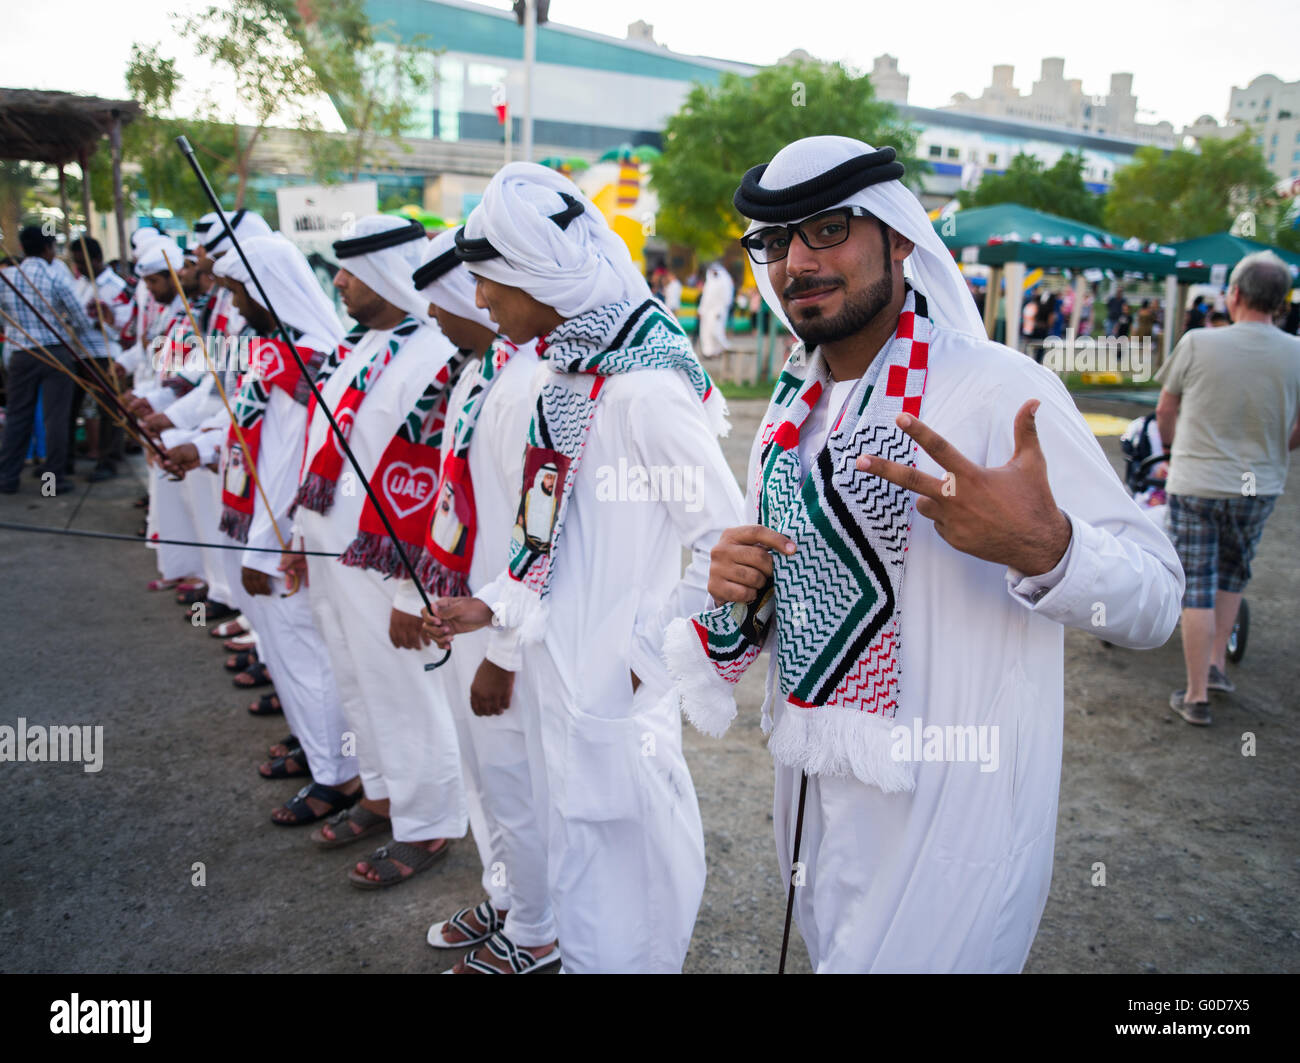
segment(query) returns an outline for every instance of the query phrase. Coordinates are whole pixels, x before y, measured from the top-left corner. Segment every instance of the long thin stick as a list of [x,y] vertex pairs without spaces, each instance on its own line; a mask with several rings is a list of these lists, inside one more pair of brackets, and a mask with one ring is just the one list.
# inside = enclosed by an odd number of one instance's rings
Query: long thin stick
[[[280,545],[282,553],[290,553],[289,548],[278,527],[274,510],[264,489],[241,427],[232,408],[220,376],[208,352],[205,341],[195,320],[191,305],[186,296],[176,273],[169,260],[164,256],[170,274],[180,296],[189,321],[224,407],[227,413],[241,449],[245,466],[251,474],[254,484],[269,517],[275,537]],[[286,583],[291,585],[283,597],[292,596],[299,588],[295,575],[291,581],[286,573]]]
[[39,361],[69,377],[79,384],[85,385],[87,392],[116,423],[129,433],[135,435],[132,428],[126,423],[102,397],[102,393],[94,382],[84,380],[71,369],[60,362],[25,329],[22,325],[0,307],[0,315],[7,324],[22,334],[31,346],[24,348]]
[[[75,330],[63,315],[53,307],[40,289],[26,274],[22,266],[25,259],[18,261],[16,268],[32,288],[42,303],[50,313],[61,325],[75,344],[75,349],[81,353],[84,358],[93,360],[93,356],[81,341]],[[66,344],[72,349],[71,344]]]
[[[93,302],[99,328],[105,347],[105,351],[107,356],[110,344],[99,298],[97,277],[88,277],[93,290]],[[86,243],[84,228],[80,235],[80,239],[83,256],[83,260],[88,272],[93,268]],[[123,395],[115,368],[109,377],[117,397],[121,401]]]
[[[249,547],[242,544],[205,543],[183,540],[156,538],[147,538],[143,540],[138,536],[85,530],[51,528],[7,522],[0,522],[0,529],[27,532],[113,540],[135,543],[174,545],[210,549],[221,549],[271,553],[280,553],[280,548],[264,547]],[[336,558],[341,555],[320,551],[305,551],[296,551],[310,556]]]
[[794,899],[796,877],[799,871],[798,865],[804,816],[807,785],[807,772],[801,772],[801,781],[791,868],[791,874],[788,892],[787,906],[778,973],[784,974],[788,947]]
[[[324,414],[339,443],[339,447],[354,469],[371,503],[385,528],[402,563],[427,609],[432,613],[433,605],[415,569],[379,500],[304,361],[299,354],[291,336],[272,304],[256,272],[252,267],[238,239],[187,138],[183,135],[176,138],[176,143],[189,162],[233,247],[261,297],[261,301],[269,313],[316,400],[317,406]],[[445,663],[451,654],[449,649],[438,664]]]

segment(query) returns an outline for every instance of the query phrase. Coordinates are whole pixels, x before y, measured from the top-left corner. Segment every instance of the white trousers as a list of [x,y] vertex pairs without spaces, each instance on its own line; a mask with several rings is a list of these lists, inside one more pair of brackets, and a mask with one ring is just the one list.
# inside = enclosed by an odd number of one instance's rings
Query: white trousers
[[[515,945],[532,948],[556,941],[557,931],[549,900],[545,838],[543,831],[544,786],[540,796],[534,788],[524,730],[536,709],[522,676],[517,675],[510,708],[499,716],[477,717],[470,708],[469,689],[483,657],[487,631],[458,636],[450,659],[436,671],[456,724],[462,758],[470,822],[483,865],[482,885],[495,909],[508,911],[504,933]],[[438,661],[443,653],[434,646],[427,651],[426,659]]]
[[[375,800],[389,799],[394,840],[410,842],[463,837],[468,829],[468,815],[456,729],[446,698],[438,697],[432,677],[424,671],[425,653],[393,648],[388,636],[392,592],[376,572],[345,566],[329,558],[308,557],[312,616],[327,649],[346,719],[355,738],[355,748],[366,797]],[[307,533],[307,549],[317,548]]]
[[208,600],[233,605],[234,590],[227,578],[228,559],[224,555],[231,552],[215,548],[215,544],[220,544],[230,541],[220,532],[221,502],[221,478],[209,471],[201,468],[190,471],[181,484],[185,504],[196,532],[195,541],[206,544],[214,544],[214,548],[202,548],[200,552],[203,576],[208,585]]
[[291,732],[300,742],[314,781],[327,786],[337,786],[356,777],[359,772],[357,756],[344,752],[347,724],[331,666],[329,652],[314,623],[310,587],[303,587],[289,598],[279,597],[285,587],[282,580],[272,579],[272,595],[249,596],[238,582],[235,599],[257,634],[259,658],[266,663]]
[[[149,505],[146,533],[147,541],[151,542],[156,537],[199,542],[185,498],[185,481],[173,482],[156,465],[149,465]],[[160,576],[164,580],[179,579],[198,575],[203,569],[203,558],[200,548],[159,543],[153,547]]]
[[549,883],[566,973],[679,973],[685,959],[704,888],[705,863],[702,827],[693,783],[682,751],[680,714],[674,696],[644,683],[617,715],[613,706],[603,706],[607,714],[596,717],[562,701],[556,692],[565,688],[546,649],[525,652],[523,673],[539,708],[528,741],[535,772],[545,772],[547,790]]

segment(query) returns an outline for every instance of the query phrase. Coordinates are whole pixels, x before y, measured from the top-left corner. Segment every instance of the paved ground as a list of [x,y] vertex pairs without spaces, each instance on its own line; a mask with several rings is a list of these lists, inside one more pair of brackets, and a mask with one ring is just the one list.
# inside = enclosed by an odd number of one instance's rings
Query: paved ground
[[[264,747],[282,736],[282,722],[250,718],[221,668],[218,645],[166,596],[142,590],[155,571],[148,551],[128,543],[46,537],[0,530],[1,724],[96,724],[104,726],[104,768],[92,775],[73,764],[0,763],[0,795],[8,827],[0,841],[0,969],[10,971],[434,972],[454,958],[429,950],[422,940],[428,922],[478,898],[474,847],[462,842],[439,870],[393,890],[362,894],[343,880],[354,853],[318,854],[301,833],[272,826],[266,813],[295,790],[293,782],[263,782],[254,770]],[[1300,490],[1281,500],[1270,522],[1249,593],[1253,628],[1246,660],[1234,673],[1241,693],[1215,702],[1216,727],[1193,730],[1163,707],[1182,670],[1178,639],[1149,654],[1109,648],[1082,632],[1067,632],[1065,751],[1053,889],[1029,963],[1028,971],[1271,971],[1300,969],[1300,852],[1296,844],[1300,669],[1293,647],[1300,579],[1296,558],[1300,513]],[[747,972],[775,970],[785,900],[773,854],[770,761],[758,729],[761,677],[743,682],[740,719],[723,741],[685,732],[705,825],[710,875],[687,970]],[[19,496],[0,496],[0,520],[133,533],[138,483],[123,479],[46,500],[27,479]],[[762,404],[736,403],[728,454],[741,467]],[[808,969],[802,947],[795,941],[793,970]],[[1106,886],[1092,886],[1096,862],[1105,863]],[[1256,756],[1241,755],[1246,732],[1255,735]],[[207,884],[194,886],[195,864],[202,863]],[[1103,442],[1119,466],[1114,439]]]

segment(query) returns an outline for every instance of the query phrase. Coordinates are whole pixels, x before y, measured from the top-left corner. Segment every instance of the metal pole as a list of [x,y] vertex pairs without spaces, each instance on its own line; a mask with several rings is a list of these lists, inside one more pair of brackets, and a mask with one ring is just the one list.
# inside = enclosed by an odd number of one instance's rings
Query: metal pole
[[120,113],[114,109],[112,113],[112,123],[110,127],[110,139],[115,222],[117,242],[117,258],[126,260],[128,256],[128,247],[125,230],[125,214],[122,191],[122,142]]
[[533,71],[535,58],[537,25],[536,20],[536,0],[525,0],[524,45],[525,78],[524,87],[524,102],[522,128],[522,161],[533,162],[533,125],[532,112],[533,100],[532,95]]

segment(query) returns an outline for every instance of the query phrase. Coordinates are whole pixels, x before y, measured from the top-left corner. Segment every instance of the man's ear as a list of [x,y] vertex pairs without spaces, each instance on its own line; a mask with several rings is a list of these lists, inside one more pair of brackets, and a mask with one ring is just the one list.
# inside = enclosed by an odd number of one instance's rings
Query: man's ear
[[895,230],[888,229],[892,261],[903,262],[913,251],[916,245],[913,241]]

